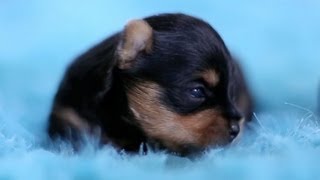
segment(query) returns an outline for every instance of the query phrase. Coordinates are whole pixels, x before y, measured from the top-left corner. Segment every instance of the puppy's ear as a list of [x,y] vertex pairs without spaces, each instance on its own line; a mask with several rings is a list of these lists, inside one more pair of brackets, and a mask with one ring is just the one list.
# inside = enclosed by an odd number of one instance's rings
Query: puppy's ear
[[152,28],[146,21],[142,20],[131,20],[125,27],[122,33],[120,41],[117,48],[118,66],[121,69],[127,69],[131,68],[134,63],[138,53],[143,52],[150,53],[151,49],[152,49],[153,39],[153,30]]

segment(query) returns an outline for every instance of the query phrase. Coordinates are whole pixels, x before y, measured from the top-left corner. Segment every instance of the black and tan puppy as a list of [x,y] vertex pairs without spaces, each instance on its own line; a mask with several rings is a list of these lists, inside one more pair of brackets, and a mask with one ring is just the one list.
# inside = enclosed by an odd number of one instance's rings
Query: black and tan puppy
[[239,134],[241,121],[251,116],[251,101],[241,71],[229,52],[220,36],[210,25],[199,19],[182,14],[163,14],[139,20],[130,21],[121,32],[115,34],[88,51],[73,62],[69,67],[55,97],[49,124],[49,135],[53,138],[59,137],[76,142],[82,133],[89,133],[97,127],[101,129],[101,137],[102,143],[109,143],[120,149],[128,151],[137,151],[142,143],[159,146],[173,152],[183,155],[209,147],[228,144]]

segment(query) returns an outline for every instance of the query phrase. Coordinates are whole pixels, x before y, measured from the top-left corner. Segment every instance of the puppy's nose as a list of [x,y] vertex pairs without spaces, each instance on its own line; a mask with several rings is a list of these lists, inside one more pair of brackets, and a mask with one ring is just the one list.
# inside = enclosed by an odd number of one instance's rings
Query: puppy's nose
[[231,139],[237,138],[236,137],[239,133],[240,132],[240,128],[238,123],[231,123],[230,126],[230,135]]

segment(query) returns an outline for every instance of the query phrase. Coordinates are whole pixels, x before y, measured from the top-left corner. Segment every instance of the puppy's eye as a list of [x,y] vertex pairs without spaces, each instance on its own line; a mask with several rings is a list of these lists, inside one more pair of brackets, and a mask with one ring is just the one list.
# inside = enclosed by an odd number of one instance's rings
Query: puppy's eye
[[191,97],[194,98],[200,98],[198,99],[202,98],[201,99],[206,97],[205,91],[203,87],[197,87],[190,89],[190,93],[189,91]]

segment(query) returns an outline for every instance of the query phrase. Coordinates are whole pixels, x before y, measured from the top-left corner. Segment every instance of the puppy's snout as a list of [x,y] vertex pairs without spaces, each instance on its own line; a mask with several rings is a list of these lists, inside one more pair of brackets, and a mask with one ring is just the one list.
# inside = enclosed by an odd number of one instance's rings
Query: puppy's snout
[[233,105],[228,105],[230,106],[226,108],[227,110],[225,113],[226,117],[231,120],[236,121],[240,121],[242,117],[242,116],[239,112]]
[[240,131],[240,127],[238,123],[236,122],[232,122],[230,125],[230,129],[229,133],[230,131],[230,136],[232,140],[238,135]]
[[231,111],[233,112],[229,112],[229,118],[235,121],[240,121],[242,117],[240,113],[236,110]]

